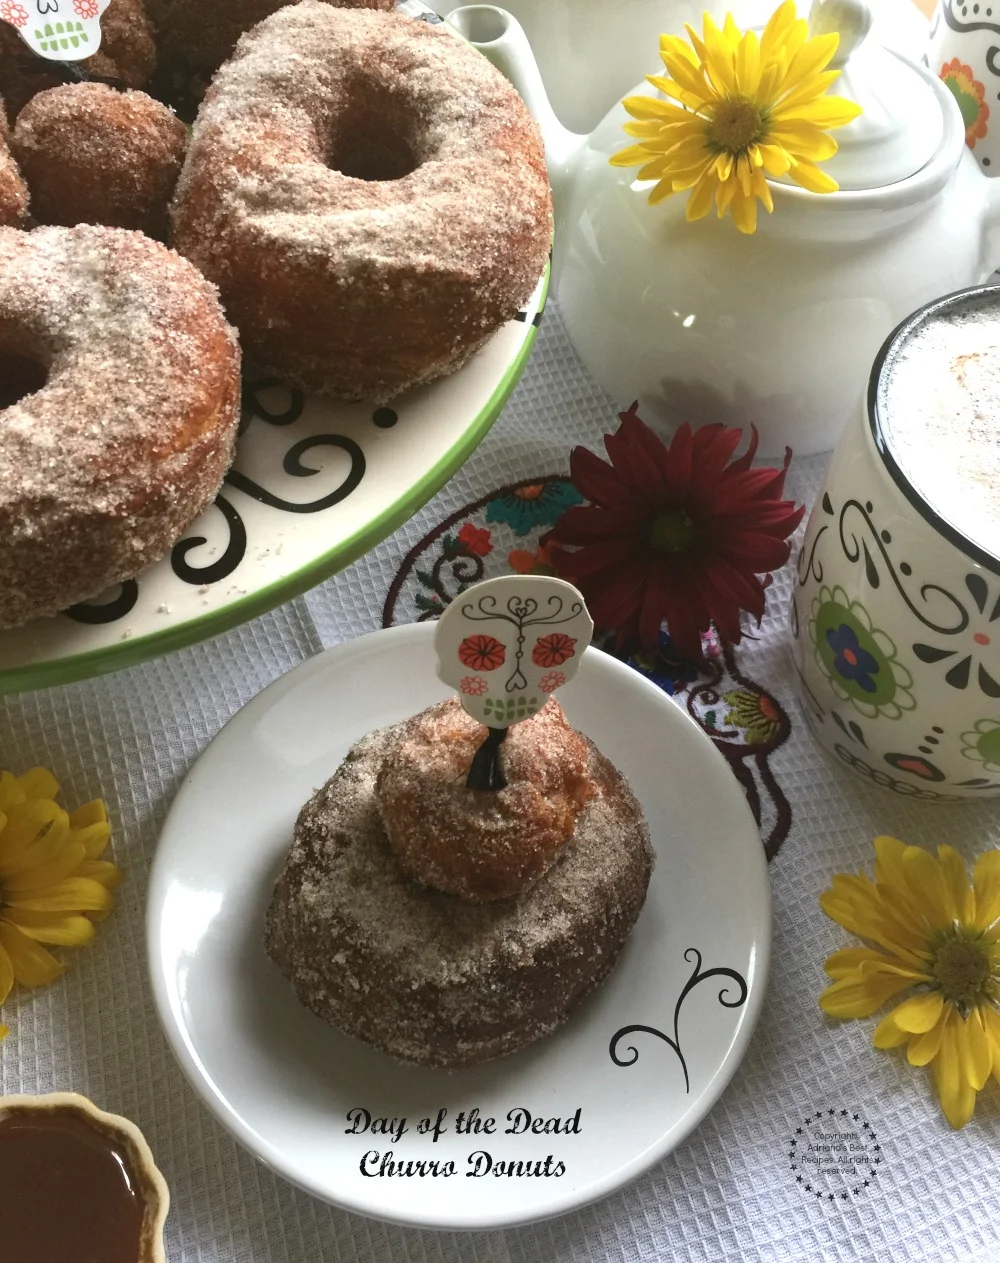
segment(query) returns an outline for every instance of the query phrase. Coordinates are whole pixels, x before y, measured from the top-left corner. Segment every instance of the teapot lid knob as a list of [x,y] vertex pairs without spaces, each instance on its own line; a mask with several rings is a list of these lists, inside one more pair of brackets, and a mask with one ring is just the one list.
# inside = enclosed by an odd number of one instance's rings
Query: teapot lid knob
[[926,165],[944,137],[944,114],[933,78],[869,37],[874,19],[873,6],[865,0],[813,0],[808,21],[812,36],[839,34],[839,46],[830,66],[841,72],[832,92],[860,104],[861,115],[835,133],[839,151],[824,163],[824,168],[845,191],[869,189],[892,184],[909,177]]
[[836,53],[830,64],[831,68],[841,69],[868,35],[873,24],[874,17],[870,4],[863,0],[815,0],[809,15],[810,35],[816,36],[837,32],[841,39]]

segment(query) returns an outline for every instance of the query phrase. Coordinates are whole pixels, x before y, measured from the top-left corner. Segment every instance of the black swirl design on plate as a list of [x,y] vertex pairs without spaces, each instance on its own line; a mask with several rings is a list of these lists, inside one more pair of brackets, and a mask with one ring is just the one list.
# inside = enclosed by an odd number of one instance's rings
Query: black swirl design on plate
[[180,541],[175,545],[171,555],[171,564],[174,572],[182,581],[194,585],[205,585],[217,582],[231,575],[243,561],[247,547],[247,536],[245,526],[239,514],[222,494],[216,497],[215,505],[223,514],[229,529],[229,541],[223,554],[219,559],[204,567],[193,566],[186,560],[189,552],[209,542],[205,536],[189,537]]
[[702,982],[713,977],[723,977],[736,984],[739,990],[735,999],[726,998],[730,989],[724,985],[719,992],[718,1000],[724,1007],[734,1009],[742,1007],[748,997],[748,986],[743,976],[733,969],[719,967],[701,971],[702,957],[697,948],[688,948],[684,954],[684,959],[689,962],[694,958],[694,969],[679,996],[675,1006],[672,1036],[654,1027],[639,1024],[623,1027],[612,1036],[609,1046],[609,1055],[616,1066],[627,1067],[637,1063],[639,1054],[634,1045],[628,1045],[626,1057],[619,1056],[618,1046],[622,1040],[636,1033],[650,1034],[662,1040],[672,1048],[679,1060],[684,1074],[686,1093],[690,1093],[690,1082],[687,1063],[681,1048],[679,1033],[679,1019],[682,1006],[689,993]]
[[[870,541],[904,603],[922,625],[941,635],[957,635],[969,626],[969,614],[961,600],[938,584],[926,583],[919,588],[919,597],[925,608],[919,608],[904,585],[886,549],[882,534],[877,530],[871,516],[872,506],[870,502],[863,505],[856,499],[849,499],[841,508],[839,522],[839,536],[844,555],[852,563],[863,559],[868,584],[875,590],[881,585],[881,574],[869,545]],[[935,598],[942,599],[951,609],[954,621],[936,621],[943,615],[928,612],[926,608]],[[846,525],[848,516],[856,513],[861,518],[869,536]],[[909,566],[900,566],[900,573],[910,574]]]
[[315,448],[325,446],[337,448],[346,452],[351,460],[350,470],[339,486],[332,491],[312,501],[302,503],[285,500],[271,492],[237,470],[231,470],[226,477],[226,482],[261,503],[291,513],[304,514],[320,512],[346,499],[359,485],[365,475],[366,463],[363,451],[355,441],[345,436],[329,434],[312,436],[298,441],[287,452],[283,461],[284,472],[296,477],[313,477],[321,471],[302,463],[301,457]]
[[99,604],[89,603],[80,603],[70,607],[64,611],[67,616],[77,622],[88,625],[105,625],[126,617],[137,604],[139,593],[139,586],[136,580],[132,579],[122,583],[120,593],[111,601]]
[[[287,385],[276,378],[268,377],[249,382],[244,382],[242,392],[240,434],[244,433],[254,418],[276,427],[291,425],[301,417],[305,409],[305,394],[301,390]],[[287,392],[288,399],[285,407],[278,411],[270,411],[261,395],[266,391],[282,391]]]
[[[357,443],[345,436],[328,434],[305,437],[294,443],[283,458],[283,471],[295,477],[305,478],[317,476],[321,471],[304,463],[302,458],[311,450],[326,446],[344,450],[350,458],[350,468],[345,478],[330,492],[304,503],[285,500],[238,471],[230,470],[224,482],[266,505],[289,513],[304,514],[320,512],[344,500],[358,488],[366,469],[364,453]],[[185,583],[200,586],[214,584],[232,575],[244,561],[249,546],[246,526],[238,510],[225,495],[220,493],[213,504],[223,515],[228,531],[228,540],[221,556],[204,566],[194,565],[188,558],[193,551],[209,542],[205,535],[186,536],[175,544],[170,557],[173,573]],[[286,427],[300,420],[305,410],[306,398],[303,392],[274,378],[262,378],[243,384],[240,435],[244,434],[255,418],[273,427]],[[122,584],[120,595],[104,604],[82,603],[65,610],[66,615],[78,622],[91,625],[106,625],[126,617],[136,605],[139,597],[139,585],[134,579]],[[265,392],[286,392],[286,397],[278,407],[270,407]]]

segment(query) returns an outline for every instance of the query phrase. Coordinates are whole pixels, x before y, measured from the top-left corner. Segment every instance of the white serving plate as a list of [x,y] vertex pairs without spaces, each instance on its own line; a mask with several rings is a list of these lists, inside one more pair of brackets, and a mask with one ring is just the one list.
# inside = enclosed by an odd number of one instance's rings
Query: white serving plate
[[119,669],[224,632],[309,589],[364,554],[410,518],[467,459],[499,415],[526,365],[544,307],[548,278],[548,266],[529,304],[457,373],[401,395],[385,408],[306,395],[267,378],[244,383],[243,426],[235,462],[215,503],[190,528],[168,556],[133,580],[87,604],[0,634],[0,693],[46,687]]
[[[403,1066],[324,1024],[303,1007],[263,949],[263,916],[300,807],[333,772],[355,739],[448,696],[434,672],[433,624],[384,630],[336,647],[298,666],[261,693],[226,725],[188,775],[167,818],[155,858],[148,899],[149,962],[156,1003],[174,1052],[199,1095],[243,1144],[278,1173],[316,1196],[355,1212],[418,1227],[482,1229],[523,1223],[577,1208],[622,1187],[675,1148],[712,1108],[742,1059],[761,1006],[768,972],[771,929],[769,880],[758,831],[737,781],[706,735],[655,686],[630,668],[597,650],[587,649],[577,678],[559,693],[567,714],[628,777],[647,815],[658,859],[646,904],[614,973],[560,1031],[517,1054],[481,1067],[449,1072]],[[454,1161],[456,1175],[397,1176],[361,1174],[363,1155],[391,1149],[396,1160]],[[484,1148],[495,1161],[563,1162],[560,1176],[469,1176],[469,1155]],[[580,1134],[504,1135],[506,1114],[520,1106],[539,1118],[580,1116]],[[407,1117],[409,1129],[400,1139],[348,1134],[347,1113],[358,1106],[376,1117]],[[459,1111],[472,1109],[499,1121],[494,1135],[456,1135],[452,1125]],[[420,1118],[434,1118],[445,1108],[447,1129],[436,1142],[416,1131]],[[674,1038],[682,1054],[652,1033],[616,1034],[639,1024]],[[699,969],[731,971],[688,986]]]

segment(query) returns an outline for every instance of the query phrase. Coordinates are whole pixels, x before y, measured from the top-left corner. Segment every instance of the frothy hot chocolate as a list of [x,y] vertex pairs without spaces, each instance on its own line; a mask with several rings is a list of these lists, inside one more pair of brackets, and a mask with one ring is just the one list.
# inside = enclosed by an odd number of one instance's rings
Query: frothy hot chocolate
[[881,432],[889,451],[905,478],[936,514],[975,545],[1000,559],[1000,287],[954,299],[920,318],[900,334],[884,361],[878,387],[878,411]]

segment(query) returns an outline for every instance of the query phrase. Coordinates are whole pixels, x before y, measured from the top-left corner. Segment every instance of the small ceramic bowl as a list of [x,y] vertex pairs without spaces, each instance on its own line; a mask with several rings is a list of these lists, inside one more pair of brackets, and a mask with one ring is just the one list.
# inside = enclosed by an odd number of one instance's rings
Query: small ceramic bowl
[[72,1093],[57,1092],[43,1095],[16,1095],[0,1096],[0,1123],[11,1114],[40,1114],[63,1111],[76,1115],[125,1152],[130,1172],[141,1189],[144,1206],[137,1263],[166,1263],[163,1233],[169,1206],[169,1193],[167,1185],[156,1165],[145,1138],[135,1124],[125,1118],[102,1111],[85,1097]]

